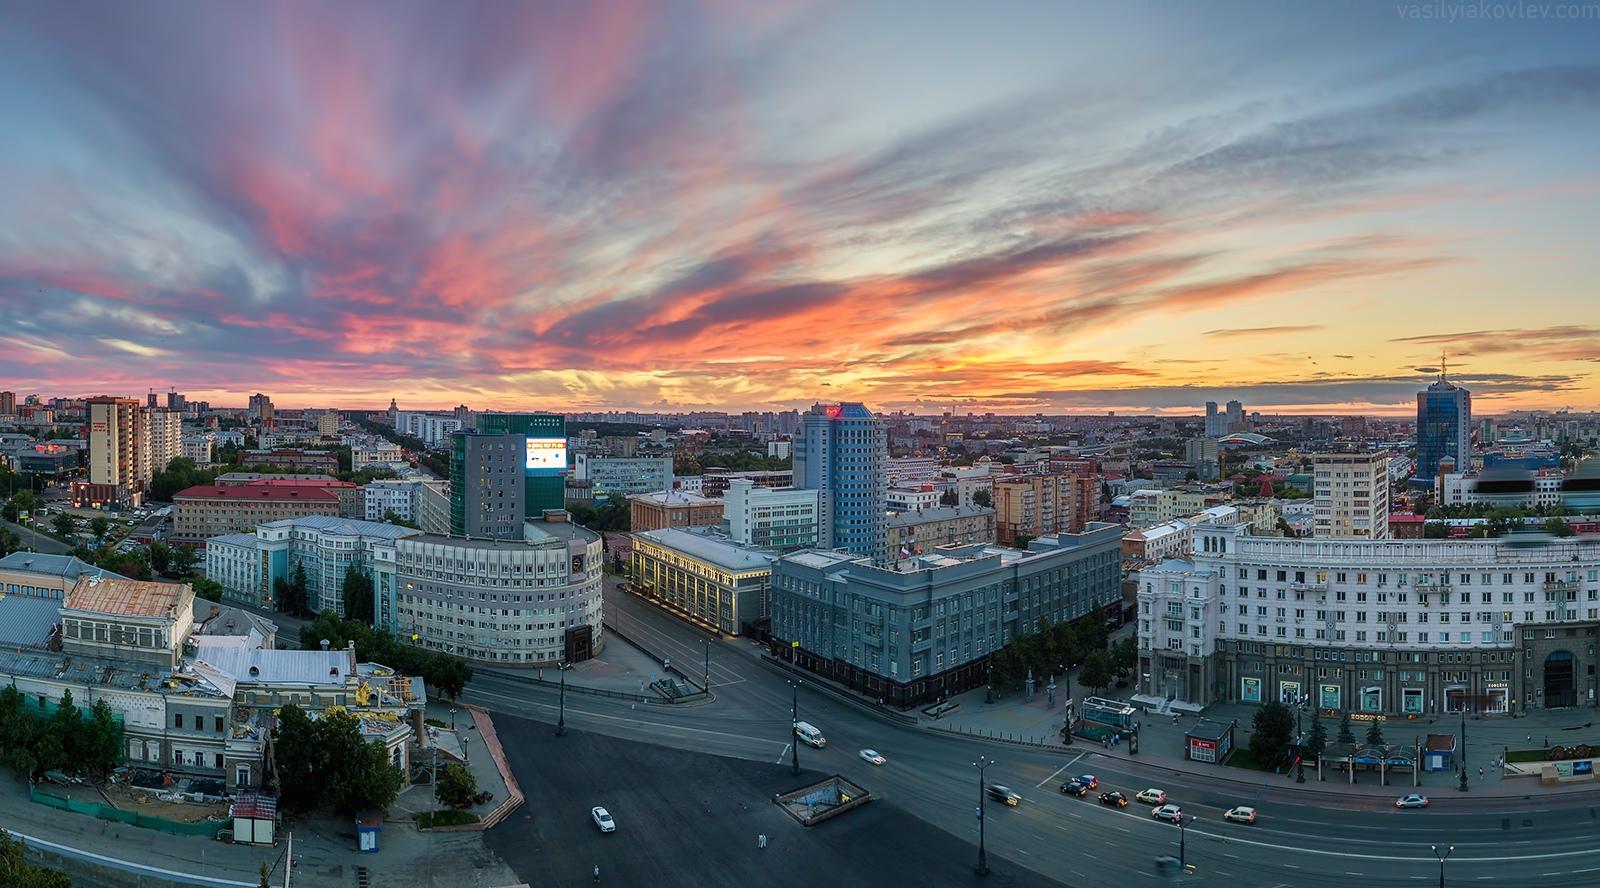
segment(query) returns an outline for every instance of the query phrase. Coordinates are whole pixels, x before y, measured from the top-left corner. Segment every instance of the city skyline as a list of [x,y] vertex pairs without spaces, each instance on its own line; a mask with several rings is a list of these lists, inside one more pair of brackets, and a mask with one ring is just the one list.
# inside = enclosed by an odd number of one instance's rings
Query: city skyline
[[455,7],[285,4],[253,9],[192,5],[19,7],[0,35],[0,263],[0,378],[19,393],[134,396],[175,385],[195,399],[231,405],[263,390],[279,405],[430,408],[683,411],[801,408],[817,400],[860,400],[883,412],[1200,413],[1204,401],[1238,399],[1260,412],[1410,416],[1443,351],[1482,416],[1523,408],[1600,409],[1600,328],[1581,321],[1600,262],[1585,243],[1600,214],[1600,172],[1584,147],[1600,142],[1600,67],[1592,63],[1593,22],[1426,20],[1392,4],[1309,10],[1248,3],[1127,9],[1016,4],[1017,16],[945,5],[908,20],[894,4],[757,6],[711,2],[632,6],[470,5]]

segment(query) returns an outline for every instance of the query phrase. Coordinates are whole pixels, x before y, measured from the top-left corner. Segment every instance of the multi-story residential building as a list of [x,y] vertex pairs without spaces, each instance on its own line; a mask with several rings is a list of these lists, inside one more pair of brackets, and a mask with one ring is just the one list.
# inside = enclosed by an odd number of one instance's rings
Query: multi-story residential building
[[1495,540],[1322,540],[1258,538],[1241,526],[1199,526],[1191,558],[1167,561],[1138,573],[1141,692],[1148,699],[1175,699],[1199,706],[1218,701],[1255,703],[1304,697],[1325,710],[1412,715],[1469,712],[1494,714],[1597,703],[1595,642],[1600,631],[1600,542],[1575,537],[1530,547]]
[[1231,433],[1244,432],[1249,430],[1245,421],[1242,403],[1237,400],[1229,400],[1226,405],[1227,430]]
[[397,583],[390,622],[384,622],[380,608],[380,625],[419,646],[501,666],[539,666],[587,659],[602,650],[601,599],[602,545],[600,536],[566,520],[564,511],[554,520],[528,520],[524,539],[465,539],[427,534],[400,538],[395,543]]
[[819,490],[758,487],[748,479],[732,479],[723,497],[723,518],[727,524],[730,539],[734,545],[774,551],[787,551],[817,546],[819,522]]
[[240,451],[238,462],[242,465],[258,465],[328,473],[338,472],[340,468],[337,450],[311,450],[300,448],[282,448],[270,450],[262,449]]
[[1218,404],[1214,401],[1206,401],[1205,406],[1204,435],[1209,438],[1219,438],[1228,434],[1228,415],[1218,411]]
[[673,463],[671,457],[643,457],[623,458],[601,457],[578,454],[575,458],[574,474],[577,480],[589,480],[596,494],[602,493],[617,496],[665,490],[671,488]]
[[452,506],[449,480],[425,479],[419,502],[421,511],[416,521],[427,534],[449,535],[451,527],[451,516]]
[[800,486],[795,483],[796,473],[792,470],[773,470],[731,471],[712,468],[704,471],[701,476],[686,478],[674,478],[673,483],[676,489],[692,492],[697,492],[706,497],[721,498],[732,481],[740,479],[749,480],[755,487],[782,488]]
[[889,487],[886,493],[886,507],[893,512],[914,511],[925,508],[930,508],[938,505],[943,492],[930,483],[911,487]]
[[17,414],[17,403],[15,393],[10,391],[4,391],[0,393],[0,415],[11,416]]
[[89,483],[115,490],[115,499],[136,498],[143,488],[146,479],[141,470],[145,464],[144,447],[145,414],[136,399],[103,396],[86,399],[89,417],[88,429],[89,451]]
[[723,518],[723,501],[677,490],[629,495],[628,499],[630,508],[630,528],[634,533],[667,528],[681,528],[719,524]]
[[1471,465],[1471,392],[1447,381],[1442,370],[1439,379],[1417,394],[1416,444],[1417,454],[1415,469],[1417,482],[1430,487],[1439,473],[1441,458],[1450,457],[1461,472],[1465,472]]
[[141,474],[147,482],[158,472],[164,471],[172,459],[183,455],[182,412],[170,410],[146,410],[143,422],[148,428],[147,445],[143,448]]
[[359,471],[365,468],[379,468],[405,462],[400,445],[385,441],[378,441],[351,446],[352,470]]
[[989,655],[1019,635],[1037,631],[1045,621],[1069,621],[1116,602],[1122,597],[1118,547],[1122,528],[1096,523],[1085,534],[1045,536],[1031,541],[1027,551],[983,545],[944,547],[891,570],[841,552],[809,551],[784,555],[774,564],[772,580],[772,632],[778,648],[789,650],[796,664],[902,707],[982,685]]
[[418,522],[421,514],[424,483],[423,479],[380,479],[361,486],[364,506],[363,513],[364,521],[382,521],[387,513],[393,512],[400,520]]
[[883,424],[860,402],[831,405],[816,404],[803,417],[793,456],[794,487],[819,491],[819,546],[828,549],[841,549],[861,558],[878,559],[885,551],[887,535],[887,431]]
[[920,485],[924,482],[933,482],[939,479],[943,470],[939,459],[935,457],[915,457],[898,457],[888,459],[886,471],[888,483],[892,487],[907,484]]
[[1074,523],[1081,529],[1100,493],[1096,476],[1041,474],[995,476],[993,483],[993,502],[996,513],[997,540],[1004,544],[1011,544],[1020,536],[1036,537],[1065,531],[1072,532]]
[[1196,513],[1230,498],[1230,494],[1204,491],[1193,491],[1170,489],[1143,489],[1130,494],[1129,523],[1132,528],[1139,529],[1164,524],[1183,516]]
[[396,432],[419,439],[429,446],[434,447],[449,441],[454,434],[466,428],[463,420],[451,414],[440,415],[411,412],[396,412],[394,426]]
[[177,542],[203,543],[207,538],[253,530],[257,525],[277,520],[315,515],[339,516],[340,502],[338,494],[318,486],[300,487],[248,484],[235,486],[203,485],[187,488],[174,495],[172,539]]
[[1389,454],[1379,451],[1374,453],[1320,453],[1316,455],[1315,488],[1316,527],[1313,534],[1319,539],[1336,540],[1389,539]]
[[364,496],[361,487],[352,482],[342,481],[326,476],[293,477],[267,474],[260,478],[247,482],[245,486],[262,487],[322,489],[332,493],[338,498],[339,504],[338,515],[341,517],[359,519],[364,516]]
[[194,461],[198,467],[206,467],[211,465],[214,459],[216,437],[210,433],[204,434],[186,436],[181,439],[180,450],[182,456]]
[[694,533],[671,528],[635,533],[630,558],[633,582],[647,599],[686,618],[729,635],[741,635],[769,615],[769,590],[774,556]]
[[339,414],[335,411],[328,410],[317,413],[315,419],[315,429],[320,437],[336,437],[339,432]]
[[1277,526],[1278,511],[1272,503],[1242,503],[1213,506],[1195,514],[1151,527],[1130,531],[1123,536],[1122,551],[1125,567],[1134,569],[1171,558],[1186,557],[1192,552],[1195,528],[1209,524],[1221,525],[1246,524],[1254,535],[1277,536],[1282,534]]
[[466,537],[521,540],[523,536],[523,525],[527,517],[524,467],[526,460],[526,437],[521,434],[491,434],[471,432],[458,432],[454,435],[451,462],[451,534]]
[[1184,458],[1187,463],[1195,466],[1197,477],[1202,481],[1213,481],[1219,476],[1219,439],[1208,437],[1188,438],[1184,443],[1185,448]]
[[274,590],[277,578],[289,582],[302,570],[307,580],[307,606],[313,611],[331,610],[343,616],[347,611],[343,587],[347,569],[354,566],[373,580],[375,602],[382,602],[394,590],[394,540],[419,535],[422,531],[386,523],[316,515],[262,523],[253,534],[232,534],[208,539],[205,554],[208,577],[219,582],[228,598],[266,609],[276,605]]
[[892,563],[929,552],[940,546],[996,543],[996,511],[991,508],[976,506],[945,506],[896,513],[887,518],[888,546],[884,554],[885,563]]
[[249,411],[263,428],[270,428],[275,420],[274,406],[269,396],[261,393],[255,393],[249,398],[248,407]]
[[1562,473],[1547,471],[1534,475],[1519,471],[1487,470],[1478,476],[1450,472],[1439,474],[1435,487],[1436,500],[1442,505],[1481,504],[1512,508],[1536,509],[1561,505],[1565,479]]

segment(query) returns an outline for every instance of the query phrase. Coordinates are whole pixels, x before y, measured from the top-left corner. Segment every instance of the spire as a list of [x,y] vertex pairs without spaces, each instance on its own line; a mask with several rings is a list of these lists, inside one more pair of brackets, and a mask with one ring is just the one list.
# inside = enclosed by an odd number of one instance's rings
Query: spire
[[1446,381],[1447,360],[1445,350],[1441,350],[1440,374],[1439,377],[1440,382]]

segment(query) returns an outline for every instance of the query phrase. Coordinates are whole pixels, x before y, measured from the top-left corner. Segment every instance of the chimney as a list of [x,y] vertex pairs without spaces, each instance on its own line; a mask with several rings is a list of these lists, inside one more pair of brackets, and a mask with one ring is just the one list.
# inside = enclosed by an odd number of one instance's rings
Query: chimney
[[322,639],[320,643],[321,649],[323,652],[327,652],[330,648],[330,641],[327,639]]

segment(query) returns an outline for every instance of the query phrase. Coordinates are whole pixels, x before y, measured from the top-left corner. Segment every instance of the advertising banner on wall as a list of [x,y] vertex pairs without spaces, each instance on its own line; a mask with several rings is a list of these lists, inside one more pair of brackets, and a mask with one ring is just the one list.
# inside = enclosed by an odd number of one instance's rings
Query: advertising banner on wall
[[525,467],[529,472],[552,473],[565,471],[567,467],[567,439],[536,438],[530,437],[526,439],[526,460]]
[[1249,703],[1261,703],[1261,680],[1257,678],[1247,678],[1241,678],[1241,701]]

